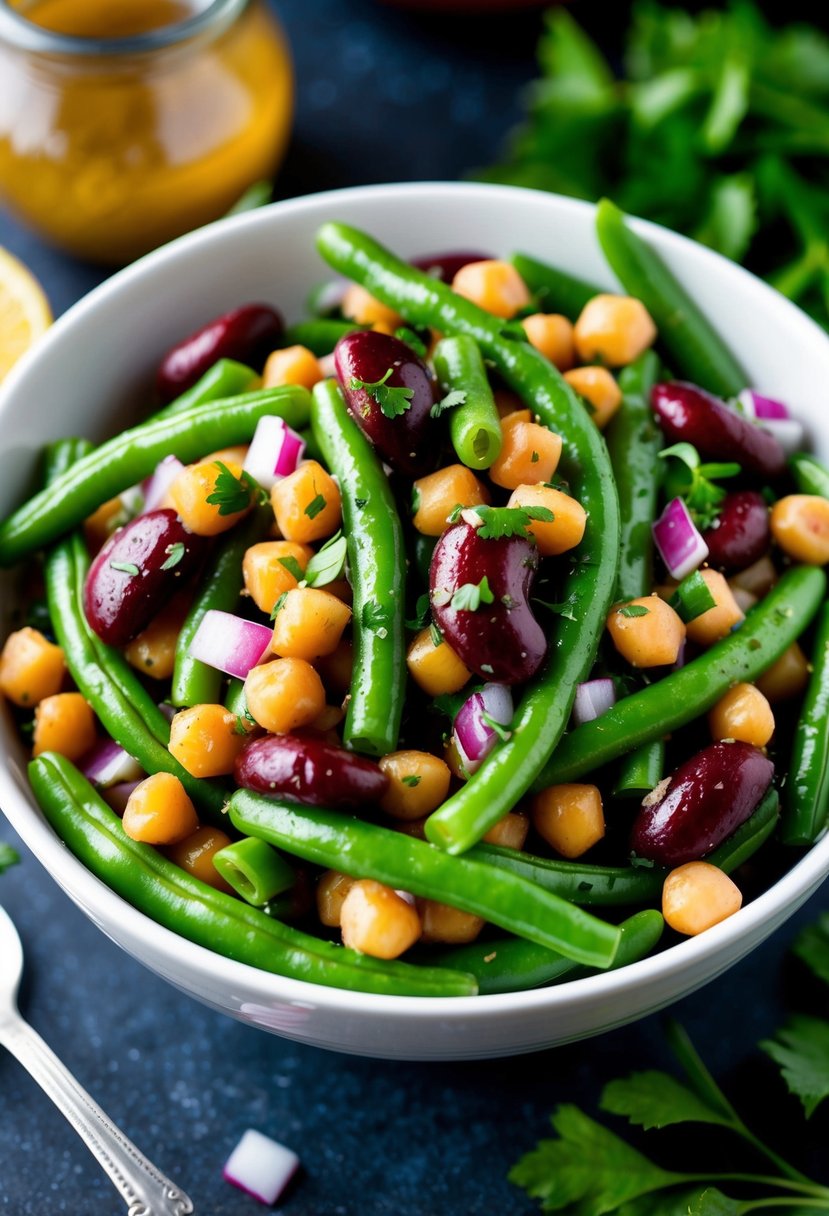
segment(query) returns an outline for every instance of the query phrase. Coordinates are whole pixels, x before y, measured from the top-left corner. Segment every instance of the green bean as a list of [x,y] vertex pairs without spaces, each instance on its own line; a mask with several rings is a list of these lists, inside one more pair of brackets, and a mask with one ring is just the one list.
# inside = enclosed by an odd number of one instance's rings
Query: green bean
[[[590,907],[622,907],[653,903],[659,898],[668,870],[640,863],[623,866],[604,866],[578,861],[542,858],[500,846],[479,843],[467,856],[522,876],[574,903]],[[775,829],[779,815],[779,795],[772,786],[747,821],[705,858],[728,875],[757,851]]]
[[706,712],[731,687],[738,682],[752,682],[777,660],[810,623],[826,593],[826,576],[823,570],[809,565],[789,568],[763,600],[752,608],[739,628],[684,667],[621,700],[595,720],[579,726],[564,739],[533,785],[537,791],[553,784],[573,781],[615,759],[632,749],[661,737]]
[[[475,976],[480,995],[520,991],[576,978],[593,972],[561,954],[520,938],[508,938],[496,940],[486,940],[452,948],[435,955],[426,956],[432,965],[456,968]],[[617,953],[609,969],[614,970],[637,961],[650,953],[658,944],[664,928],[664,919],[659,911],[648,909],[636,913],[620,924],[620,938]]]
[[571,571],[563,582],[561,598],[573,606],[572,613],[556,618],[549,637],[548,657],[539,675],[527,686],[514,720],[511,738],[494,749],[471,779],[427,820],[426,833],[433,842],[452,852],[463,852],[518,802],[552,753],[568,720],[576,687],[591,669],[615,584],[619,541],[618,501],[605,443],[570,386],[543,355],[526,342],[511,340],[502,334],[504,323],[453,292],[450,288],[401,261],[368,237],[344,224],[324,224],[317,236],[318,247],[329,263],[361,284],[416,326],[433,326],[444,333],[464,332],[472,336],[508,386],[523,395],[544,424],[561,433],[563,444],[561,470],[588,514],[583,544],[570,555]]
[[310,398],[305,388],[287,386],[208,403],[169,418],[145,422],[108,441],[77,462],[50,486],[44,489],[0,523],[0,565],[6,566],[23,559],[80,523],[101,504],[149,475],[162,457],[171,454],[186,462],[217,448],[250,440],[259,418],[271,414],[281,414],[292,427],[302,426],[307,421]]
[[786,844],[805,845],[813,843],[822,832],[829,816],[829,605],[824,605],[818,618],[811,654],[811,673],[796,729],[785,793],[785,806],[782,823],[782,839]]
[[[652,351],[647,351],[618,376],[623,401],[607,430],[607,442],[619,496],[621,531],[619,568],[615,598],[619,600],[633,599],[650,593],[653,586],[653,547],[652,526],[656,513],[658,490],[658,453],[665,444],[650,405],[651,390],[659,374],[659,360]],[[630,754],[624,761],[614,792],[626,796],[647,792],[660,782],[664,760],[664,745],[659,739]],[[645,786],[641,783],[652,779],[652,784]]]
[[361,325],[351,321],[329,318],[319,318],[298,322],[286,329],[283,339],[283,346],[300,345],[306,347],[318,358],[331,353],[341,337],[356,330],[372,329],[370,325]]
[[503,441],[499,416],[480,350],[474,340],[464,333],[444,338],[436,345],[433,355],[434,368],[442,389],[446,393],[459,391],[465,395],[463,401],[451,409],[449,420],[451,441],[458,457],[467,467],[478,470],[489,468],[499,455]]
[[589,965],[608,966],[614,957],[620,931],[524,878],[477,861],[455,857],[402,833],[322,808],[285,803],[244,790],[236,790],[229,805],[231,822],[242,833],[260,837],[294,856],[360,878],[372,878],[396,889],[403,889],[415,895],[446,902]]
[[220,359],[209,368],[194,385],[152,416],[152,420],[168,419],[176,415],[210,402],[230,398],[252,391],[253,386],[259,382],[257,374],[252,368],[231,359]]
[[86,621],[82,600],[83,585],[89,558],[82,538],[77,532],[57,542],[47,553],[44,571],[49,609],[57,639],[63,650],[67,667],[79,690],[92,707],[106,732],[137,761],[147,774],[165,770],[176,775],[203,814],[217,822],[221,821],[226,794],[219,785],[192,777],[168,751],[170,725],[119,653],[98,640]]
[[587,303],[597,295],[601,294],[603,289],[580,279],[550,265],[518,252],[511,257],[511,261],[535,299],[540,310],[549,313],[559,313],[575,321]]
[[246,837],[217,851],[213,856],[214,867],[236,893],[252,905],[261,907],[293,886],[296,878],[295,872],[287,860],[263,840],[253,837]]
[[353,588],[353,618],[354,664],[343,737],[347,747],[374,755],[383,755],[396,749],[405,692],[405,553],[403,531],[389,482],[373,449],[349,415],[338,386],[331,380],[316,384],[312,397],[312,428],[331,472],[337,477],[340,487],[350,575]]
[[642,797],[657,786],[664,776],[665,744],[662,739],[657,739],[638,748],[623,757],[614,785],[613,792],[616,797]]
[[747,384],[746,375],[717,331],[712,326],[660,256],[626,220],[625,214],[607,198],[598,203],[596,215],[597,234],[605,257],[625,290],[644,304],[657,326],[660,341],[667,350],[679,373],[711,392],[724,397],[736,396]]
[[817,495],[829,499],[829,468],[811,454],[801,453],[795,453],[789,459],[789,466],[795,481],[797,488],[801,493]]
[[229,681],[228,688],[224,700],[224,704],[226,709],[238,716],[240,715],[244,716],[247,710],[247,705],[244,693],[244,681],[235,677],[231,677]]
[[170,699],[174,706],[190,706],[219,702],[223,676],[220,671],[192,657],[190,651],[193,639],[206,613],[212,609],[231,613],[236,606],[243,587],[242,561],[247,548],[263,538],[274,520],[270,505],[259,508],[221,538],[200,581],[199,586],[177,640]]
[[396,961],[386,962],[310,936],[225,893],[212,888],[172,863],[157,848],[129,839],[119,820],[68,760],[53,753],[45,753],[29,764],[29,776],[35,796],[50,824],[79,860],[94,874],[135,907],[176,934],[224,956],[268,972],[333,987],[384,994],[441,997],[475,995],[477,985],[471,976]]

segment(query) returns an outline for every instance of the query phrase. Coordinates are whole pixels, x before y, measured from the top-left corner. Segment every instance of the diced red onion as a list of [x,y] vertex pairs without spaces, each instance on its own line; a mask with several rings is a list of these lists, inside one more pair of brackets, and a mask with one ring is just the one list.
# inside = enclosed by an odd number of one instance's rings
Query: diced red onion
[[572,712],[574,723],[578,725],[598,718],[615,704],[616,700],[615,686],[611,678],[598,678],[578,685]]
[[350,281],[344,277],[338,276],[319,286],[313,294],[313,311],[316,315],[323,316],[339,308],[350,285]]
[[668,671],[677,671],[684,667],[687,660],[686,655],[687,641],[685,637],[682,638],[675,662],[668,668]]
[[336,369],[334,351],[318,358],[319,367],[324,378],[331,378],[336,376]]
[[183,470],[184,466],[178,458],[172,455],[168,455],[161,460],[150,477],[143,483],[143,513],[158,509],[163,503],[172,484]]
[[133,792],[141,782],[136,780],[131,782],[120,783],[102,791],[102,797],[114,812],[119,816],[123,816],[128,801]]
[[759,420],[776,419],[789,419],[791,415],[787,406],[783,403],[760,394],[754,390],[747,388],[739,394],[737,400],[743,408],[746,417]]
[[463,766],[470,774],[475,772],[498,741],[497,732],[485,720],[485,716],[502,726],[510,726],[514,713],[512,694],[508,686],[489,682],[466,700],[455,717],[453,732],[455,744]]
[[654,542],[670,575],[679,581],[698,568],[708,556],[709,549],[693,521],[682,498],[675,498],[668,504],[660,517],[652,526]]
[[244,679],[252,668],[257,665],[270,646],[273,634],[270,628],[225,612],[210,609],[206,612],[190,644],[189,652],[192,657],[231,676]]
[[270,490],[276,482],[295,471],[301,459],[306,446],[304,440],[278,416],[268,415],[259,419],[243,467],[263,488]]
[[254,1129],[247,1129],[225,1164],[222,1174],[225,1180],[264,1204],[273,1205],[289,1183],[300,1164],[298,1156],[289,1149]]
[[158,702],[158,707],[161,712],[168,721],[171,723],[176,713],[176,708],[167,702]]
[[82,765],[82,772],[92,784],[100,788],[106,788],[122,783],[138,781],[146,775],[136,760],[111,738],[101,739],[87,754]]
[[788,456],[803,448],[805,432],[801,422],[793,418],[762,419],[761,425],[762,429],[767,431],[774,435]]

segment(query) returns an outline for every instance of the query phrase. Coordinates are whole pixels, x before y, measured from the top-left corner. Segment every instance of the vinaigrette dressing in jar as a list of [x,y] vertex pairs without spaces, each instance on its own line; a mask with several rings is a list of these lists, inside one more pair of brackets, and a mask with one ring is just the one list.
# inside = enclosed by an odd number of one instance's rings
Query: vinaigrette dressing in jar
[[51,242],[83,258],[110,264],[124,263],[182,233],[223,215],[253,182],[272,176],[283,154],[291,124],[293,83],[290,60],[283,35],[262,0],[7,0],[0,0],[0,199]]

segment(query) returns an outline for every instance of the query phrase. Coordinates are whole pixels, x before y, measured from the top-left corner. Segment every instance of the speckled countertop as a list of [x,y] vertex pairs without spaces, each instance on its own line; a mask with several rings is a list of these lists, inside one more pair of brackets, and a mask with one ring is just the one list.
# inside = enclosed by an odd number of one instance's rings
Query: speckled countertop
[[[417,1064],[374,1061],[329,1054],[266,1035],[210,1011],[153,976],[110,943],[67,899],[21,845],[22,863],[0,879],[0,897],[20,928],[28,963],[20,1001],[23,1011],[123,1130],[195,1199],[197,1213],[226,1216],[263,1210],[221,1179],[221,1166],[245,1128],[252,1126],[294,1148],[304,1167],[281,1207],[292,1216],[492,1216],[537,1210],[505,1180],[508,1167],[548,1129],[547,1117],[559,1102],[577,1102],[593,1113],[603,1083],[634,1068],[666,1067],[669,1058],[657,1016],[590,1041],[516,1059],[480,1063]],[[293,46],[298,78],[298,108],[293,145],[278,186],[279,197],[371,181],[457,178],[488,159],[517,116],[517,90],[532,75],[532,50],[540,15],[461,22],[415,16],[365,0],[287,0],[277,6]],[[752,957],[674,1008],[716,1074],[781,1148],[789,1141],[804,1168],[819,1168],[829,1120],[818,1111],[804,1145],[794,1102],[783,1094],[770,1063],[753,1046],[780,1023],[785,1008],[814,996],[786,955],[793,934],[829,904],[820,893]],[[93,1215],[123,1210],[110,1184],[70,1128],[13,1060],[0,1051],[0,1211],[14,1216]],[[0,216],[0,243],[23,257],[40,277],[58,313],[102,278],[100,273],[49,250],[10,219]],[[2,824],[0,838],[18,844],[11,829]],[[760,1105],[763,1092],[773,1093],[774,1103]],[[691,1157],[698,1141],[685,1134]]]

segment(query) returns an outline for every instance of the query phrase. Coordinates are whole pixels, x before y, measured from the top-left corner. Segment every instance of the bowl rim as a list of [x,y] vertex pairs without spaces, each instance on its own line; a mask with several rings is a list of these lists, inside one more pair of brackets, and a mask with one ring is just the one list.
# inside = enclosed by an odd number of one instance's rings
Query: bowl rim
[[[767,889],[731,917],[708,930],[622,968],[571,979],[555,985],[506,993],[446,998],[386,995],[319,985],[259,969],[214,952],[183,937],[138,910],[91,873],[58,838],[34,803],[14,779],[9,762],[0,760],[0,801],[7,817],[39,862],[109,936],[108,924],[119,927],[118,944],[132,954],[122,935],[143,943],[175,975],[177,967],[221,977],[224,991],[259,989],[261,1000],[350,1013],[361,1012],[393,1019],[445,1019],[449,1015],[471,1021],[547,1007],[552,1016],[558,1008],[611,1000],[629,988],[672,979],[702,960],[722,954],[726,967],[753,948],[765,925],[779,926],[829,874],[829,833],[824,833],[809,851]],[[11,371],[0,389],[0,420],[38,358],[91,312],[131,289],[134,282],[174,261],[222,242],[229,233],[290,220],[296,214],[329,218],[339,202],[365,201],[366,205],[396,200],[485,197],[506,203],[532,196],[555,211],[584,215],[595,210],[595,204],[522,187],[475,183],[433,181],[348,187],[284,200],[207,225],[150,253],[111,276],[71,306]],[[767,284],[733,262],[685,237],[645,220],[633,219],[634,229],[654,242],[661,252],[694,250],[693,257],[752,283],[754,290],[795,314],[829,350],[829,334]]]

